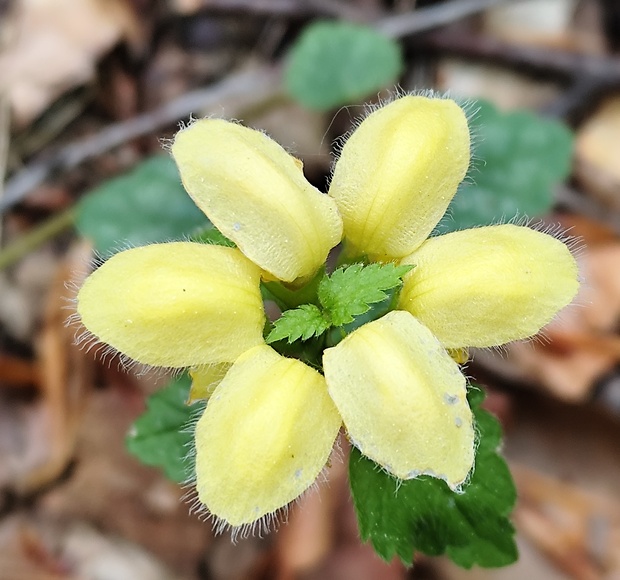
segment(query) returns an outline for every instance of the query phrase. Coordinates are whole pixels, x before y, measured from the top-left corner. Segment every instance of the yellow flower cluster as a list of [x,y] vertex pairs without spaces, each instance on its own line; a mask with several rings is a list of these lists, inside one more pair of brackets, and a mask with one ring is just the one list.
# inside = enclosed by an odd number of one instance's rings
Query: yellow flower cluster
[[[180,241],[137,248],[116,254],[87,279],[78,296],[78,311],[85,326],[97,337],[137,361],[151,365],[192,369],[193,390],[210,399],[196,427],[196,483],[199,501],[215,516],[233,527],[250,524],[288,504],[310,487],[325,465],[341,426],[358,449],[401,480],[426,474],[443,479],[455,491],[465,482],[473,465],[475,437],[463,373],[445,349],[494,346],[533,335],[575,296],[578,287],[576,262],[565,245],[551,236],[515,225],[497,225],[428,238],[448,206],[468,168],[470,143],[466,116],[455,101],[407,95],[371,113],[344,144],[326,196],[305,180],[301,163],[263,133],[218,119],[198,120],[178,134],[171,149],[187,191],[215,226],[237,245],[235,249]],[[298,360],[284,357],[262,339],[265,319],[260,290],[260,278],[300,286],[312,278],[341,239],[348,256],[415,266],[405,277],[397,309],[355,330],[336,346],[323,351],[323,375]]]

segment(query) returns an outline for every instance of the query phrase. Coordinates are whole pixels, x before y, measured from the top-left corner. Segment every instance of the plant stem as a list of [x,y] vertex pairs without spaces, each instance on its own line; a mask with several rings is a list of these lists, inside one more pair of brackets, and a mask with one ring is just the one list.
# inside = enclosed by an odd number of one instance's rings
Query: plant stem
[[73,225],[76,214],[76,209],[72,207],[50,218],[29,232],[20,237],[14,242],[3,249],[0,253],[0,271],[1,271],[12,265],[36,248],[42,244]]

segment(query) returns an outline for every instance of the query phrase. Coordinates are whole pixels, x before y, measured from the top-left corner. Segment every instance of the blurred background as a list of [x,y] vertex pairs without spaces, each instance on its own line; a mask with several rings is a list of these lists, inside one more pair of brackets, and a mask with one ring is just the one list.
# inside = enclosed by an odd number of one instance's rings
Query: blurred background
[[[614,0],[331,0],[0,0],[0,580],[319,579],[620,579],[620,213],[620,3]],[[177,432],[166,424],[128,452],[125,441],[150,396],[169,381],[164,375],[125,373],[115,357],[104,359],[74,345],[75,329],[65,325],[72,299],[96,252],[103,257],[125,246],[186,237],[207,222],[184,194],[163,146],[183,121],[207,115],[235,118],[267,132],[303,161],[308,179],[325,192],[333,159],[333,144],[364,111],[363,103],[386,98],[396,85],[405,91],[435,89],[468,102],[474,137],[473,168],[439,229],[444,231],[526,217],[576,237],[583,287],[577,301],[538,340],[507,346],[502,352],[476,351],[466,373],[488,391],[486,407],[498,416],[505,430],[505,451],[520,494],[514,516],[521,559],[503,570],[461,570],[445,559],[419,556],[410,571],[396,561],[386,565],[359,539],[343,462],[333,462],[328,484],[303,499],[277,533],[232,544],[228,535],[213,537],[210,525],[189,514],[182,487],[166,476],[155,448]]]

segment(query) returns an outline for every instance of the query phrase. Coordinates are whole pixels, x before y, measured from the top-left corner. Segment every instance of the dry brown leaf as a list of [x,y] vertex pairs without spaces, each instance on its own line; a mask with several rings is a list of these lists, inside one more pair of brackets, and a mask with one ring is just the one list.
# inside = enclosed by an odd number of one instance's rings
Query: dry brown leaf
[[260,112],[252,121],[253,126],[267,133],[293,155],[303,160],[305,174],[310,176],[317,175],[323,175],[329,171],[331,160],[329,149],[329,141],[326,137],[326,126],[323,115],[306,109],[295,103],[291,103],[285,98],[279,106],[270,108]]
[[592,116],[577,130],[576,145],[576,174],[584,189],[601,200],[605,205],[616,210],[620,209],[620,96],[614,96],[606,99]]
[[205,5],[204,4],[203,0],[172,0],[170,3],[173,10],[181,14],[190,14],[196,12]]
[[138,33],[137,24],[127,2],[122,0],[20,0],[14,21],[13,39],[4,54],[0,55],[0,93],[8,94],[16,123],[22,126],[27,124],[39,115],[49,104],[66,90],[89,81],[94,76],[96,60],[115,45],[121,38],[129,36],[136,40]]
[[30,513],[20,513],[0,523],[0,579],[5,580],[112,580],[182,580],[181,576],[175,575],[153,556],[138,546],[113,535],[107,535],[83,521],[70,521],[34,516]]
[[5,517],[0,520],[0,577],[4,580],[77,580],[75,576],[69,574],[57,557],[45,546],[41,537],[26,518],[20,514]]
[[503,68],[492,64],[470,62],[456,58],[442,58],[437,64],[437,89],[441,91],[448,91],[465,97],[478,98],[485,98],[491,101],[502,110],[511,110],[517,108],[531,108],[538,109],[553,101],[560,92],[559,85],[554,81],[534,80],[521,73]]
[[347,483],[346,466],[340,458],[335,458],[326,472],[328,485],[320,485],[305,495],[293,506],[286,525],[280,530],[277,540],[278,558],[281,578],[296,578],[321,564],[334,548],[336,513],[343,489],[347,492]]
[[12,388],[21,387],[32,387],[38,384],[39,376],[34,364],[27,360],[20,358],[0,353],[0,386]]
[[520,500],[514,518],[520,532],[526,536],[560,568],[572,578],[579,580],[596,580],[602,578],[611,578],[620,573],[620,503],[617,499],[585,491],[578,487],[520,466],[512,465],[512,472],[516,482]]
[[27,255],[9,271],[0,272],[0,322],[4,331],[12,338],[24,343],[31,343],[43,315],[43,306],[48,289],[57,270],[59,259],[51,244],[42,247],[37,251]]
[[575,48],[574,44],[572,23],[576,6],[578,0],[526,0],[505,6],[492,7],[484,13],[485,31],[503,40],[512,42],[569,48]]
[[12,374],[13,383],[21,383],[39,389],[39,398],[33,401],[7,398],[0,401],[0,413],[3,417],[0,439],[0,483],[20,493],[31,493],[52,482],[62,474],[73,455],[84,396],[92,381],[92,363],[74,345],[74,329],[65,327],[68,314],[66,307],[74,291],[68,289],[68,282],[72,281],[90,256],[90,246],[82,242],[69,252],[65,260],[60,264],[48,290],[43,324],[38,336],[37,357],[35,363],[30,364],[24,361],[8,361],[13,364],[3,366],[0,379],[9,380]]
[[620,360],[620,335],[616,332],[620,321],[620,243],[616,234],[599,222],[582,216],[556,215],[548,223],[558,224],[572,236],[578,239],[583,249],[577,252],[582,283],[580,293],[571,305],[561,312],[557,319],[543,330],[542,339],[513,343],[506,346],[501,354],[493,351],[476,351],[474,361],[508,379],[523,382],[535,387],[544,389],[561,399],[573,402],[587,400],[598,380],[613,370]]
[[47,417],[48,431],[46,439],[49,454],[44,462],[15,482],[16,488],[22,492],[31,492],[53,481],[63,472],[73,455],[85,397],[92,383],[92,361],[74,345],[74,328],[68,328],[66,323],[69,312],[66,307],[74,297],[73,284],[81,282],[87,273],[84,265],[88,263],[91,253],[90,245],[83,242],[74,246],[61,264],[49,290],[43,324],[38,340],[38,359],[41,395],[40,404]]
[[597,380],[612,369],[620,360],[620,337],[616,332],[617,323],[620,318],[620,242],[587,249],[580,258],[580,269],[583,281],[580,293],[574,304],[565,310],[556,321],[546,328],[545,333],[550,342],[516,343],[508,347],[509,359],[521,368],[529,381],[543,385],[555,395],[563,399],[576,401],[586,399],[590,394]]
[[[212,527],[194,515],[189,515],[189,504],[182,499],[186,491],[166,479],[160,470],[145,466],[127,452],[124,440],[133,422],[144,410],[144,396],[131,376],[126,374],[122,383],[110,383],[104,388],[90,391],[79,426],[78,441],[74,464],[70,477],[58,483],[39,500],[38,514],[53,521],[85,521],[108,534],[121,537],[132,544],[137,544],[152,554],[167,567],[192,578],[208,546]],[[223,537],[230,545],[230,538]]]

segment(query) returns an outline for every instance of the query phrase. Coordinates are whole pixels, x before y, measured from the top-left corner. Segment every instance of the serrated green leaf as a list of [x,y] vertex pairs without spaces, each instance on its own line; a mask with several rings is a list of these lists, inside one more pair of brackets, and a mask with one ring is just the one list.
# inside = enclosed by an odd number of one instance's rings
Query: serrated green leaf
[[479,433],[479,441],[473,474],[462,494],[453,493],[443,481],[428,477],[399,482],[353,448],[349,467],[351,488],[362,538],[371,542],[376,552],[388,562],[397,554],[406,565],[412,564],[414,550],[432,556],[445,554],[461,567],[470,568],[474,565],[485,567],[499,567],[513,563],[518,556],[514,538],[514,529],[508,517],[516,502],[516,493],[512,477],[504,460],[497,453],[501,435],[501,429],[496,419],[480,408],[483,396],[473,388],[468,395]]
[[318,295],[320,302],[326,310],[334,326],[340,326],[352,322],[355,317],[365,313],[370,309],[370,305],[384,300],[387,296],[386,291],[396,287],[401,284],[402,278],[411,268],[410,266],[396,266],[392,264],[384,264],[374,263],[367,266],[360,264],[354,264],[345,268],[339,268],[330,276],[323,279],[319,285]]
[[197,207],[182,187],[178,171],[172,159],[166,156],[156,156],[143,162],[128,174],[109,180],[86,195],[77,206],[76,227],[83,236],[92,240],[96,251],[105,256],[110,254],[127,245],[136,246],[185,238],[197,228],[209,224],[207,218]]
[[384,87],[394,83],[403,67],[400,45],[367,26],[343,22],[319,22],[308,26],[294,45],[289,55],[284,77],[285,84],[290,94],[307,107],[319,110],[325,110],[345,104],[356,102]]
[[186,375],[182,375],[167,386],[150,396],[147,401],[147,409],[134,423],[126,439],[126,445],[129,451],[141,460],[145,464],[162,468],[170,479],[176,482],[186,481],[190,477],[191,463],[187,458],[192,441],[192,434],[188,428],[196,414],[200,413],[202,407],[198,405],[190,406],[186,405],[192,380]]
[[439,231],[444,232],[507,221],[522,216],[534,217],[549,212],[554,202],[554,187],[570,174],[573,145],[573,136],[570,130],[560,122],[525,111],[502,113],[485,100],[470,104],[472,110],[480,109],[470,120],[472,139],[472,163],[467,177],[460,187],[448,210],[446,218],[439,227]]
[[294,309],[285,311],[280,318],[275,321],[274,327],[266,339],[266,343],[271,343],[285,339],[290,343],[300,339],[305,341],[314,336],[318,336],[324,332],[329,328],[330,324],[329,320],[325,318],[322,312],[317,306],[311,304],[307,304]]

